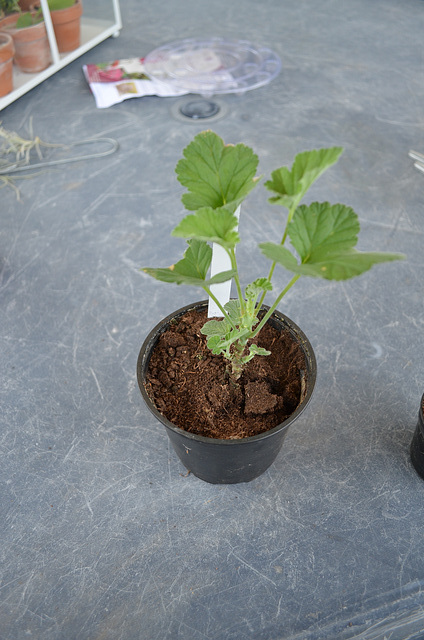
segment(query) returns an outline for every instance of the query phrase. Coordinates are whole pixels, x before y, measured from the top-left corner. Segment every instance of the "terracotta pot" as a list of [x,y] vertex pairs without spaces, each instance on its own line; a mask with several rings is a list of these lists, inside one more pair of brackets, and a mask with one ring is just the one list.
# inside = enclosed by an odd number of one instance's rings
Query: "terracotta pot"
[[162,320],[147,336],[141,348],[137,363],[137,380],[143,398],[149,410],[165,427],[172,446],[183,464],[192,474],[205,481],[214,484],[230,484],[250,481],[264,473],[274,461],[282,447],[288,429],[304,410],[311,399],[317,375],[317,365],[312,346],[307,337],[294,322],[276,310],[269,321],[276,329],[289,331],[294,341],[298,342],[305,356],[306,374],[305,378],[306,382],[304,391],[297,409],[281,424],[258,435],[241,439],[217,439],[205,437],[188,432],[176,426],[160,413],[151,399],[146,388],[146,377],[151,355],[160,335],[176,319],[193,309],[201,310],[207,308],[207,301],[201,301],[182,308]]
[[17,13],[5,17],[0,22],[0,31],[5,32],[11,35],[13,39],[15,50],[14,62],[21,71],[29,73],[37,73],[48,67],[51,63],[51,55],[45,23],[41,22],[28,27],[20,28],[15,27],[19,14]]
[[11,36],[5,33],[0,33],[0,97],[4,96],[11,92],[13,88],[13,58],[15,51],[13,40]]
[[73,51],[80,46],[80,20],[82,13],[82,0],[76,0],[74,5],[68,8],[52,11],[51,16],[58,48],[59,52],[62,53]]

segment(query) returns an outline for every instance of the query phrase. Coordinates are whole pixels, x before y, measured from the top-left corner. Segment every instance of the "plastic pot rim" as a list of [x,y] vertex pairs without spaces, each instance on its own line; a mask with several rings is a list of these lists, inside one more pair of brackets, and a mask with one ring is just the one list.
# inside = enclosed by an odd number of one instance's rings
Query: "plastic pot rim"
[[[287,429],[303,412],[311,400],[317,377],[317,362],[312,346],[303,331],[289,318],[277,310],[271,316],[282,322],[301,346],[305,353],[305,357],[309,358],[310,368],[308,375],[305,394],[295,411],[281,423],[270,429],[254,436],[236,439],[225,439],[211,438],[188,432],[176,426],[160,413],[148,395],[144,383],[145,377],[143,372],[147,370],[151,354],[160,334],[166,330],[170,321],[183,315],[193,309],[200,309],[207,306],[208,301],[204,300],[184,306],[165,317],[155,325],[144,340],[137,359],[137,379],[141,394],[149,410],[165,427],[189,440],[194,440],[212,445],[223,446],[240,446],[271,437],[277,432]],[[268,309],[267,305],[263,305],[263,309]]]

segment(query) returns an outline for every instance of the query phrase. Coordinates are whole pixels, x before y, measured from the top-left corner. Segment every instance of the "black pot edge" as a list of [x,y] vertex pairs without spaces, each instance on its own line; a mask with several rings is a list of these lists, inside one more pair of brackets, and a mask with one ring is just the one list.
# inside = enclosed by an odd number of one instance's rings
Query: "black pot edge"
[[424,394],[423,394],[420,401],[418,416],[418,420],[410,446],[410,455],[412,463],[416,471],[421,478],[424,479],[424,416],[423,412]]
[[[308,379],[306,394],[298,407],[284,422],[261,434],[241,439],[230,440],[209,438],[188,432],[176,426],[159,412],[149,397],[145,388],[143,371],[147,369],[150,353],[160,334],[165,331],[169,322],[174,318],[180,317],[192,309],[202,310],[208,303],[207,299],[184,306],[164,318],[152,329],[145,339],[139,353],[137,361],[137,379],[141,394],[149,410],[164,426],[188,439],[223,446],[232,446],[250,443],[259,440],[263,440],[271,436],[278,431],[287,429],[303,412],[310,402],[316,381],[317,373],[317,364],[315,355],[311,345],[303,331],[289,318],[277,310],[274,313],[287,327],[296,338],[310,361],[311,374]],[[268,309],[267,305],[263,305],[263,309]]]

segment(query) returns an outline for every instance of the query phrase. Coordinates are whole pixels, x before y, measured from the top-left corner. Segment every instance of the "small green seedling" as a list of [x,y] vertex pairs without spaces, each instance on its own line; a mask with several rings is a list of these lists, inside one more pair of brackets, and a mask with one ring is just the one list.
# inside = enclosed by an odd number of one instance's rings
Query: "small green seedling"
[[19,8],[18,0],[0,0],[0,17],[1,19],[4,15],[8,15],[20,11],[20,6]]
[[76,0],[48,0],[48,4],[50,12],[51,11],[61,10],[67,8],[68,8],[74,5]]
[[[301,276],[320,277],[329,280],[345,280],[361,274],[376,264],[397,260],[405,257],[399,254],[376,252],[361,252],[355,249],[360,229],[358,217],[350,206],[325,202],[314,202],[309,205],[300,204],[307,191],[319,176],[338,160],[343,150],[340,146],[303,152],[297,155],[291,169],[283,167],[273,171],[265,186],[273,194],[269,202],[281,205],[289,211],[279,242],[263,242],[259,244],[260,251],[272,262],[268,275],[260,277],[242,289],[236,258],[236,247],[240,240],[235,210],[258,183],[256,176],[258,160],[252,149],[242,144],[226,145],[220,137],[210,130],[197,135],[184,151],[184,156],[176,166],[177,179],[188,190],[181,199],[189,212],[172,231],[173,236],[185,238],[188,246],[181,261],[167,268],[143,268],[144,272],[161,281],[201,287],[220,309],[223,318],[207,320],[202,330],[213,353],[224,356],[231,363],[230,374],[235,381],[239,378],[246,363],[257,355],[269,355],[267,351],[253,342],[284,296]],[[259,313],[267,293],[272,290],[272,277],[277,264],[292,273],[291,279],[279,293],[269,310],[260,317]],[[208,279],[212,255],[211,242],[222,246],[229,257],[231,268]],[[238,297],[222,305],[212,291],[213,285],[234,279]],[[288,237],[295,253],[285,246]]]
[[21,13],[17,20],[15,25],[17,29],[26,28],[40,23],[44,20],[41,8],[40,7],[37,11],[33,12],[27,12]]
[[[34,2],[34,11],[21,13],[17,20],[16,24],[16,28],[25,28],[44,21],[44,19],[42,11],[41,6],[37,6],[38,3]],[[49,11],[55,11],[60,10],[71,7],[75,4],[75,0],[48,0]],[[19,6],[17,11],[20,11]]]

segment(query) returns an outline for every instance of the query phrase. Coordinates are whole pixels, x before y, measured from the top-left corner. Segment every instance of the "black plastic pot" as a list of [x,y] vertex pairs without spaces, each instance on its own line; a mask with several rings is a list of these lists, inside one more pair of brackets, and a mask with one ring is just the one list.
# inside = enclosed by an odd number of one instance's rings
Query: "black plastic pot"
[[424,479],[424,419],[423,412],[424,394],[421,399],[417,425],[414,434],[411,444],[410,451],[412,462],[418,474]]
[[171,321],[194,309],[201,311],[207,307],[207,301],[202,301],[184,307],[163,319],[149,334],[143,344],[139,354],[137,365],[137,378],[141,393],[150,411],[165,427],[173,447],[184,466],[194,475],[207,482],[215,484],[230,484],[250,481],[264,473],[274,461],[280,450],[289,427],[299,416],[310,401],[316,380],[317,368],[315,356],[310,342],[297,325],[277,310],[270,320],[274,327],[288,330],[301,347],[306,360],[305,383],[305,390],[299,405],[292,415],[279,425],[259,435],[237,440],[214,439],[196,435],[180,429],[165,418],[157,409],[147,394],[145,386],[146,375],[151,355],[161,333],[165,331]]

